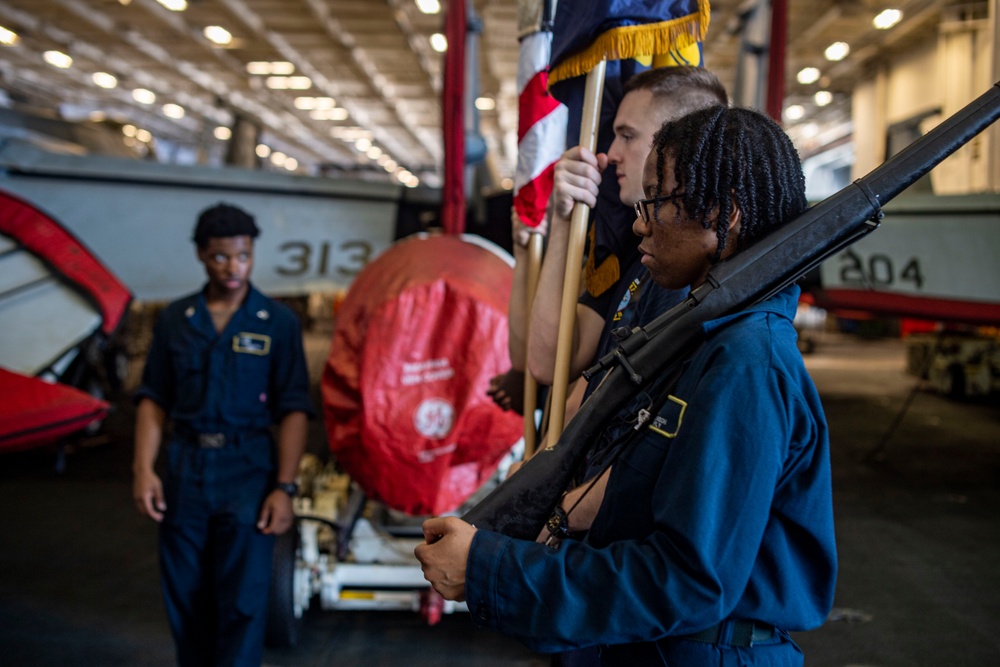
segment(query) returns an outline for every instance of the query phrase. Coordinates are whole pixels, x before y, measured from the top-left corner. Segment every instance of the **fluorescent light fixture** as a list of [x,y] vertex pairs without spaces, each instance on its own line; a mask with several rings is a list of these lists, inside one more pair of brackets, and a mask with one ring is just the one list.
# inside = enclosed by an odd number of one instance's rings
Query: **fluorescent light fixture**
[[223,126],[218,126],[214,129],[213,134],[215,138],[221,141],[225,141],[231,138],[232,133],[229,127]]
[[73,62],[72,58],[68,55],[62,52],[54,50],[44,52],[43,59],[48,63],[56,67],[65,69],[71,67]]
[[475,101],[475,105],[477,109],[483,111],[487,111],[494,110],[496,106],[496,102],[493,98],[484,96],[478,97]]
[[156,94],[146,88],[137,88],[132,91],[132,96],[134,100],[142,104],[147,104],[147,105],[155,103],[156,99]]
[[444,53],[447,49],[447,38],[441,33],[433,33],[430,38],[430,44],[433,50],[439,53]]
[[348,116],[347,110],[342,108],[335,108],[333,109],[315,109],[309,112],[310,117],[315,120],[330,120],[335,121],[346,120]]
[[166,8],[172,11],[183,11],[187,8],[187,4],[186,0],[157,0],[157,2]]
[[117,87],[118,81],[116,77],[106,72],[95,72],[92,76],[92,81],[98,86],[105,89],[113,89]]
[[227,30],[221,26],[211,25],[204,28],[203,33],[205,37],[215,44],[221,46],[228,45],[232,40],[232,34]]
[[822,107],[826,106],[832,102],[834,96],[830,92],[825,90],[821,90],[816,92],[814,96],[814,101],[816,105]]
[[834,42],[825,49],[824,54],[827,60],[832,61],[839,61],[846,57],[850,52],[850,48],[848,44],[844,42]]
[[902,12],[897,9],[886,9],[876,16],[873,20],[874,27],[878,29],[888,29],[897,24],[902,18]]
[[164,115],[173,119],[179,119],[185,117],[185,111],[182,106],[172,103],[163,104],[162,110]]
[[436,14],[440,13],[441,8],[439,0],[415,0],[415,3],[419,11],[424,14]]
[[288,89],[288,77],[284,76],[268,76],[264,83],[268,88],[278,90],[284,90]]
[[9,46],[15,45],[19,41],[19,36],[14,32],[0,25],[0,43]]
[[258,144],[255,149],[255,154],[260,158],[267,158],[271,153],[270,147],[265,144]]
[[791,105],[785,109],[784,115],[786,119],[791,120],[798,120],[803,117],[805,112],[803,106],[796,104],[795,105]]
[[312,82],[310,78],[306,76],[292,76],[288,77],[288,89],[297,90],[306,90],[312,87]]
[[797,73],[797,81],[802,84],[812,84],[819,80],[821,75],[820,70],[814,67],[805,67]]
[[248,73],[254,75],[281,75],[286,76],[294,73],[295,67],[293,63],[286,61],[252,61],[247,63],[246,68]]

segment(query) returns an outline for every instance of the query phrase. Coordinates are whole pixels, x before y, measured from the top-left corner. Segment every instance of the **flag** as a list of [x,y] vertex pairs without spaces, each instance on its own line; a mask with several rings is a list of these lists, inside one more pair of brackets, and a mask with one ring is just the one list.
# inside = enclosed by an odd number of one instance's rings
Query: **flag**
[[[614,137],[613,123],[626,81],[632,76],[651,67],[678,65],[702,65],[701,43],[709,26],[709,0],[560,0],[555,11],[549,81],[550,93],[568,107],[567,144],[578,144],[586,73],[601,59],[608,58],[599,123],[597,151],[606,153]],[[632,231],[633,211],[621,204],[615,170],[610,168],[605,171],[599,190],[597,206],[592,210],[584,282],[591,295],[597,298],[618,281],[622,268],[638,258],[638,242]]]
[[517,79],[519,99],[518,136],[518,158],[515,172],[514,209],[521,222],[530,227],[538,227],[544,219],[547,203],[552,190],[554,165],[565,149],[567,109],[548,92],[548,68],[552,43],[551,20],[551,2],[547,0],[520,0],[519,5],[519,28],[520,50]]

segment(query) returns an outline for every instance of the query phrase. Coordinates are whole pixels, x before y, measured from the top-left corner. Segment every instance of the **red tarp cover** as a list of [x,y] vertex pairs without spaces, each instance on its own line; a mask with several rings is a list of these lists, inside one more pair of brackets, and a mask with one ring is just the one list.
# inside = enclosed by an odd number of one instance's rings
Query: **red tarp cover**
[[507,314],[513,269],[493,252],[455,236],[407,238],[391,247],[358,275],[337,315],[331,350],[321,385],[330,447],[338,463],[371,496],[396,509],[412,514],[438,514],[455,509],[484,483],[522,434],[522,417],[499,409],[486,394],[489,378],[509,369]]
[[3,408],[0,412],[0,450],[15,450],[47,444],[85,427],[94,421],[106,416],[109,407],[107,403],[69,386],[49,383],[0,368],[0,404]]

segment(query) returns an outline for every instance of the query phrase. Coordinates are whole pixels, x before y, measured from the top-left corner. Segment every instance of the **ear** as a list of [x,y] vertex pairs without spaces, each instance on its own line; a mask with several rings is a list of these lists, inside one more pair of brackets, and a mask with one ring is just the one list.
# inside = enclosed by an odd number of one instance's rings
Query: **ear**
[[729,234],[732,238],[739,234],[741,228],[742,218],[742,212],[734,198],[732,198],[728,224],[729,228]]

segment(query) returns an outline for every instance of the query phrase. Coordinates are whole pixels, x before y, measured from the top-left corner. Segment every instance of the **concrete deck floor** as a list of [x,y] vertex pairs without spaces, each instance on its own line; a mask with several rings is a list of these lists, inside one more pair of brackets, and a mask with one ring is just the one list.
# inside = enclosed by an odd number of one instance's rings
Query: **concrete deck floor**
[[[869,455],[877,449],[916,382],[904,373],[904,350],[901,342],[826,335],[807,362],[823,397],[831,426],[837,531],[841,568],[834,613],[821,629],[795,636],[806,653],[806,664],[817,667],[962,666],[1000,665],[1000,406],[997,401],[960,404],[930,393],[919,391],[898,428],[874,462]],[[173,665],[173,650],[159,596],[153,524],[137,515],[130,500],[131,408],[122,403],[106,424],[106,438],[70,453],[65,473],[55,474],[53,449],[2,455],[0,464],[0,664],[39,666]],[[447,615],[439,625],[428,628],[417,614],[398,612],[340,612],[309,610],[301,642],[295,650],[267,650],[264,664],[276,667],[411,665],[547,665],[549,659],[495,633],[476,630],[464,614]],[[313,377],[319,377],[328,337],[314,336],[307,339]],[[310,448],[323,448],[322,426],[316,423]]]

